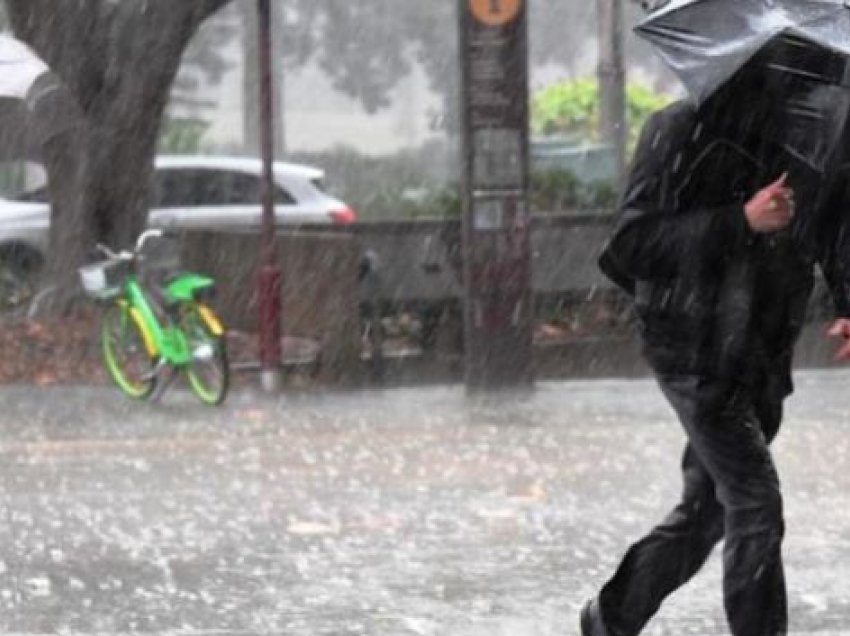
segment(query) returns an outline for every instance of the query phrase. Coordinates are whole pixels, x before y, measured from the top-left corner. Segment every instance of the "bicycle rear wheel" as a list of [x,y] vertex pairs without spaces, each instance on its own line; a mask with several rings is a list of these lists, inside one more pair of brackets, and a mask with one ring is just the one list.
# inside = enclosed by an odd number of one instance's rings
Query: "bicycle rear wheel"
[[135,399],[145,399],[151,395],[156,385],[156,377],[153,372],[155,361],[147,351],[141,326],[126,305],[116,303],[108,307],[102,316],[101,327],[101,339],[103,359],[108,373],[117,386],[127,395]]
[[[181,310],[181,318],[180,325],[186,337],[192,357],[186,368],[187,377],[190,388],[201,401],[209,405],[220,405],[226,397],[229,387],[229,365],[224,336],[214,333],[202,315],[200,306],[194,303],[187,303]],[[206,312],[212,312],[207,307]]]

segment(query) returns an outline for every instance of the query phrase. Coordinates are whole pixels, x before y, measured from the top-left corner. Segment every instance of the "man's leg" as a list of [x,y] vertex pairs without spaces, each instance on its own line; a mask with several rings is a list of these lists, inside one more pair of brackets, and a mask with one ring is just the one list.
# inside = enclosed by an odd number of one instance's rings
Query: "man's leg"
[[[787,603],[781,552],[784,529],[781,494],[778,478],[768,446],[769,440],[775,435],[778,422],[760,422],[753,402],[761,402],[761,396],[754,400],[753,390],[741,388],[734,389],[692,378],[683,377],[664,380],[661,386],[677,411],[688,435],[690,445],[716,486],[716,495],[724,510],[724,598],[727,615],[733,636],[774,636],[787,633]],[[764,419],[763,409],[759,408],[759,415]]]
[[689,444],[685,450],[682,462],[684,488],[682,500],[664,520],[645,537],[630,547],[613,577],[603,588],[597,601],[602,620],[611,636],[631,636],[638,633],[654,614],[668,595],[686,582],[701,568],[712,549],[723,535],[723,511],[716,499],[714,482]]

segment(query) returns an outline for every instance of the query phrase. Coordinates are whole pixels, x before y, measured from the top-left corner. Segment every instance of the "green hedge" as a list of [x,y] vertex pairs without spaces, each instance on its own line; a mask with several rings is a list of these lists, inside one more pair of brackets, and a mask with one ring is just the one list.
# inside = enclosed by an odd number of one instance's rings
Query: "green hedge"
[[[573,138],[579,142],[594,143],[599,141],[600,94],[598,81],[593,78],[580,78],[556,83],[539,90],[532,95],[531,116],[531,128],[536,134],[551,135],[561,135]],[[672,96],[656,92],[638,82],[628,82],[626,86],[626,121],[629,132],[628,138],[631,148],[635,143],[641,127],[650,114],[670,103]]]
[[[328,190],[351,205],[357,212],[361,220],[385,220],[423,218],[458,218],[461,211],[459,168],[450,169],[446,166],[459,166],[459,162],[446,145],[431,144],[419,149],[410,150],[384,157],[367,156],[345,147],[322,153],[300,153],[289,156],[288,160],[320,166],[325,170]],[[616,202],[616,189],[612,181],[584,183],[568,170],[532,170],[529,197],[534,210],[548,212],[561,212],[594,209],[610,209]],[[439,166],[435,168],[435,157],[445,158],[438,161]]]
[[209,123],[198,118],[176,118],[166,117],[163,121],[160,132],[158,143],[158,153],[163,154],[201,154],[204,150],[203,137],[209,127]]
[[0,195],[11,196],[15,195],[21,192],[25,184],[25,170],[23,162],[12,161],[14,162],[0,162]]

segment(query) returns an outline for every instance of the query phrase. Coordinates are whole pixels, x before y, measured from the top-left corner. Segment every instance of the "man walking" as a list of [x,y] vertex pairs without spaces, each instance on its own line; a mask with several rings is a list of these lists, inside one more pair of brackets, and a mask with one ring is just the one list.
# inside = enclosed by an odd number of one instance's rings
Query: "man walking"
[[633,636],[639,633],[668,595],[688,581],[702,566],[714,546],[723,538],[723,595],[729,623],[733,636],[774,636],[787,633],[787,607],[781,548],[784,530],[781,492],[769,445],[780,427],[783,400],[791,393],[792,350],[804,320],[816,265],[820,266],[832,291],[837,317],[829,333],[845,340],[835,357],[850,359],[850,247],[843,217],[850,199],[846,175],[819,173],[771,140],[785,123],[762,99],[766,78],[757,70],[742,75],[700,108],[681,101],[652,116],[642,131],[623,200],[619,222],[599,261],[604,272],[633,298],[646,357],[688,437],[682,461],[684,484],[682,498],[660,525],[629,548],[613,576],[581,611],[582,636]]

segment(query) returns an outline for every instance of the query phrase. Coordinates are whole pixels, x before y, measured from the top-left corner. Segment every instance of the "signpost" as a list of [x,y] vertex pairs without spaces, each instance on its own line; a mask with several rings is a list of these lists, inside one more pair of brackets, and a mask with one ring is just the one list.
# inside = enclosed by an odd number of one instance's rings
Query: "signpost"
[[465,304],[466,385],[468,389],[530,386],[533,382],[531,268],[529,233],[528,184],[528,119],[527,0],[458,0],[460,4],[464,200],[463,237]]

